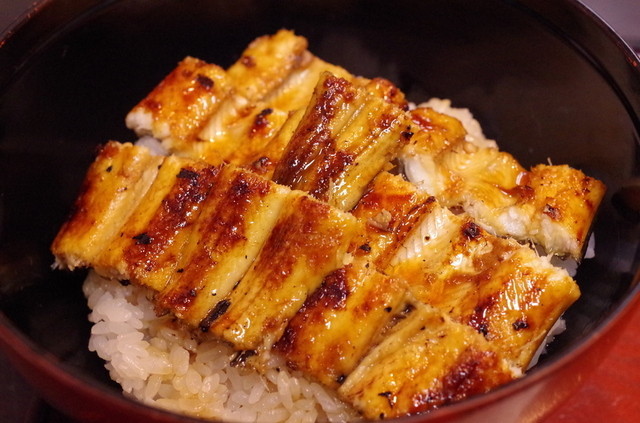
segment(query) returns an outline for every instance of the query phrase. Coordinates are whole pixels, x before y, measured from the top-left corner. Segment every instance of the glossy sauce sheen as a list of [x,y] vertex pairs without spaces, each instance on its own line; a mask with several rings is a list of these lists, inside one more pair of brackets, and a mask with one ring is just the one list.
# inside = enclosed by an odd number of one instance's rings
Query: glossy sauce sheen
[[98,257],[96,267],[109,266],[118,267],[123,264],[122,274],[135,283],[142,280],[155,289],[163,289],[167,278],[175,269],[180,252],[193,223],[197,219],[202,202],[211,188],[218,170],[213,167],[199,163],[168,163],[174,160],[168,157],[161,166],[158,176],[150,188],[149,193],[161,192],[161,195],[148,195],[144,197],[130,219],[124,226],[119,237]]
[[[333,176],[326,173],[332,171],[338,174],[349,161],[349,157],[343,155],[342,167],[336,151],[335,140],[332,136],[332,132],[329,124],[336,116],[342,105],[352,102],[355,96],[355,92],[345,80],[328,76],[324,81],[320,92],[316,94],[316,102],[313,107],[308,110],[301,126],[296,131],[288,145],[287,151],[275,172],[273,178],[277,183],[306,190],[316,197],[325,195],[327,188],[327,177]],[[303,178],[308,168],[322,166],[322,163],[317,163],[321,154],[326,155],[328,163],[325,164],[316,180],[308,181]],[[339,167],[332,170],[332,165]],[[337,160],[334,165],[333,160]]]
[[178,259],[178,271],[173,275],[167,288],[156,297],[158,306],[172,311],[194,326],[201,325],[201,321],[207,317],[219,301],[223,300],[244,274],[255,258],[275,222],[277,214],[286,196],[286,192],[268,181],[244,171],[225,166],[222,169],[214,187],[203,204],[201,214],[194,228],[189,242]]
[[340,266],[350,242],[358,228],[357,223],[351,215],[341,213],[294,190],[291,202],[283,206],[283,210],[258,256],[249,271],[230,294],[228,311],[211,325],[211,331],[243,349],[257,349],[265,340],[268,347],[280,337],[288,320],[296,313],[309,294],[315,290],[325,275]]
[[435,205],[435,198],[423,192],[417,190],[415,186],[398,175],[393,175],[387,172],[381,172],[371,184],[352,212],[359,219],[366,222],[365,232],[352,249],[352,254],[365,257],[373,262],[377,268],[385,269],[389,262],[411,232],[430,211]]
[[[291,137],[273,174],[273,180],[278,183],[308,192],[316,198],[344,210],[349,210],[356,204],[370,180],[374,178],[410,137],[408,133],[408,121],[402,110],[394,102],[399,102],[397,94],[390,94],[388,86],[377,80],[362,88],[342,78],[324,72],[321,76],[313,96],[299,125]],[[389,94],[379,97],[379,93]]]
[[[144,99],[132,110],[127,120],[128,126],[142,133],[159,138],[168,139],[168,143],[174,148],[188,148],[189,144],[196,136],[209,117],[218,109],[220,101],[228,95],[229,86],[225,71],[218,66],[210,64],[195,58],[187,57]],[[145,128],[138,125],[133,115],[146,115],[151,124]]]
[[365,417],[372,419],[389,418],[418,413],[439,407],[473,394],[484,392],[491,386],[497,386],[512,379],[513,374],[499,352],[482,336],[466,325],[457,324],[431,307],[416,302],[413,307],[386,336],[384,340],[370,351],[339,389],[340,394],[365,412]]
[[410,146],[403,152],[409,157],[421,157],[427,175],[419,178],[431,181],[427,189],[442,204],[448,207],[458,207],[466,211],[480,224],[491,229],[493,233],[523,241],[532,241],[544,247],[547,253],[571,256],[577,260],[581,257],[595,213],[604,195],[606,188],[601,182],[565,165],[538,165],[529,170],[524,169],[514,157],[491,146],[477,146],[464,141],[464,131],[459,122],[427,108],[419,108],[411,112],[412,120],[422,130],[416,130]]
[[502,239],[489,234],[467,218],[459,217],[442,210],[442,218],[438,221],[431,221],[438,213],[427,217],[427,225],[431,231],[421,234],[429,239],[415,256],[407,258],[396,257],[387,270],[390,274],[405,279],[418,299],[441,310],[454,319],[470,326],[500,348],[516,368],[524,370],[534,354],[541,339],[555,321],[579,296],[578,286],[566,273],[555,268],[537,256],[533,250],[526,248],[511,240]]
[[291,368],[301,371],[328,386],[336,388],[340,386],[388,326],[392,325],[393,319],[401,310],[407,291],[407,285],[402,281],[390,278],[377,271],[365,261],[356,261],[333,272],[326,277],[319,288],[311,295],[288,325],[282,337],[275,346],[275,350],[283,354]]

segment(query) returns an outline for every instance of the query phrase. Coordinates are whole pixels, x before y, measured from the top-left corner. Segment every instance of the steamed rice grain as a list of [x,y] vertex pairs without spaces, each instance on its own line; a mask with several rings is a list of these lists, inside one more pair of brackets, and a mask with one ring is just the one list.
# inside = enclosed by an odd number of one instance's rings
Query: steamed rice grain
[[188,330],[178,325],[171,316],[157,316],[144,288],[136,286],[123,286],[119,282],[103,278],[90,271],[83,288],[90,309],[89,319],[93,324],[88,348],[103,359],[112,379],[121,385],[124,393],[144,403],[179,413],[207,419],[220,419],[232,421],[290,422],[341,421],[354,420],[358,415],[319,384],[307,381],[303,377],[291,374],[275,356],[265,360],[263,375],[254,370],[229,366],[235,351],[229,346],[217,340],[196,340]]

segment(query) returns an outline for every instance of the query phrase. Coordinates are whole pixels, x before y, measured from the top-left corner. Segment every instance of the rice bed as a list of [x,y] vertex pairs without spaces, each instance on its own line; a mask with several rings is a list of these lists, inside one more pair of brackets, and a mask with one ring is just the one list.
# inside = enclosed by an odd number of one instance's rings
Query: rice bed
[[88,318],[93,324],[88,349],[96,352],[105,362],[111,378],[121,385],[125,394],[149,405],[200,418],[240,422],[304,422],[327,421],[334,422],[354,420],[357,414],[322,386],[291,373],[274,357],[265,362],[265,371],[261,373],[251,369],[230,366],[230,361],[235,353],[231,346],[216,340],[195,340],[190,331],[177,324],[171,315],[157,317],[145,287],[123,286],[119,282],[103,278],[91,271],[82,288],[92,311]]

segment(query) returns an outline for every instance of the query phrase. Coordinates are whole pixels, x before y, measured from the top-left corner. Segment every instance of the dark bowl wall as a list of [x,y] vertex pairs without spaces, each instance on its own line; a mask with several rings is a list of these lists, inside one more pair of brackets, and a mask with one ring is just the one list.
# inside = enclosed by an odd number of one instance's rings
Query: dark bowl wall
[[[185,56],[190,55],[224,66],[231,64],[251,39],[287,27],[308,38],[312,53],[366,77],[383,76],[397,83],[414,102],[434,96],[454,99],[454,105],[472,108],[488,134],[527,166],[540,162],[567,163],[603,180],[610,189],[596,225],[596,258],[585,262],[577,277],[584,295],[567,314],[568,328],[532,375],[493,394],[432,414],[446,419],[463,410],[469,419],[484,416],[470,411],[486,401],[493,404],[483,412],[505,417],[503,403],[510,411],[502,421],[538,415],[549,409],[563,384],[555,384],[546,397],[540,391],[552,378],[566,354],[588,357],[586,337],[615,320],[612,311],[638,293],[633,277],[637,264],[637,211],[614,208],[610,198],[637,175],[640,104],[640,76],[635,56],[604,26],[573,1],[360,1],[320,0],[298,1],[132,0],[128,1],[45,1],[0,44],[0,334],[4,348],[55,404],[79,418],[97,421],[135,413],[149,414],[149,409],[121,399],[118,387],[110,381],[101,361],[87,350],[87,309],[80,289],[83,273],[51,272],[48,246],[64,220],[98,144],[113,139],[130,142],[135,137],[124,125],[124,115]],[[573,372],[562,391],[569,391],[580,372],[569,365]],[[169,414],[153,413],[153,422],[171,418]]]

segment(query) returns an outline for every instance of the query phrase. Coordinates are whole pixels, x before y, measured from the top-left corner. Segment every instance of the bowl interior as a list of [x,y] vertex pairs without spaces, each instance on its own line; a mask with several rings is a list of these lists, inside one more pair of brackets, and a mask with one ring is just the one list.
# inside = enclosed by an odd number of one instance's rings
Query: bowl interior
[[[317,0],[300,2],[237,0],[233,2],[206,0],[183,2],[172,0],[83,1],[72,4],[44,1],[35,17],[20,26],[0,51],[0,63],[9,64],[0,79],[0,305],[9,322],[39,348],[48,351],[77,372],[87,374],[108,390],[118,391],[100,360],[86,349],[89,328],[86,305],[80,289],[83,274],[51,271],[52,257],[47,248],[67,214],[97,145],[111,139],[130,142],[136,138],[124,125],[124,115],[185,56],[190,55],[224,66],[231,64],[251,39],[287,27],[309,38],[310,51],[359,75],[385,77],[396,83],[414,103],[436,97],[452,99],[454,106],[469,107],[482,123],[486,134],[527,166],[542,162],[567,163],[605,182],[609,190],[595,226],[596,257],[583,263],[576,277],[584,295],[567,313],[568,330],[556,340],[540,365],[545,366],[583,342],[633,290],[632,277],[637,265],[637,226],[632,214],[622,213],[610,201],[616,192],[635,178],[638,170],[638,118],[640,98],[628,88],[640,79],[636,73],[627,81],[618,76],[625,70],[597,60],[597,44],[581,45],[575,41],[591,18],[574,2],[559,2],[557,16],[567,7],[577,16],[561,31],[547,13],[543,19],[529,2],[498,1],[468,2],[463,0],[402,2]],[[600,35],[613,45],[616,39]]]

